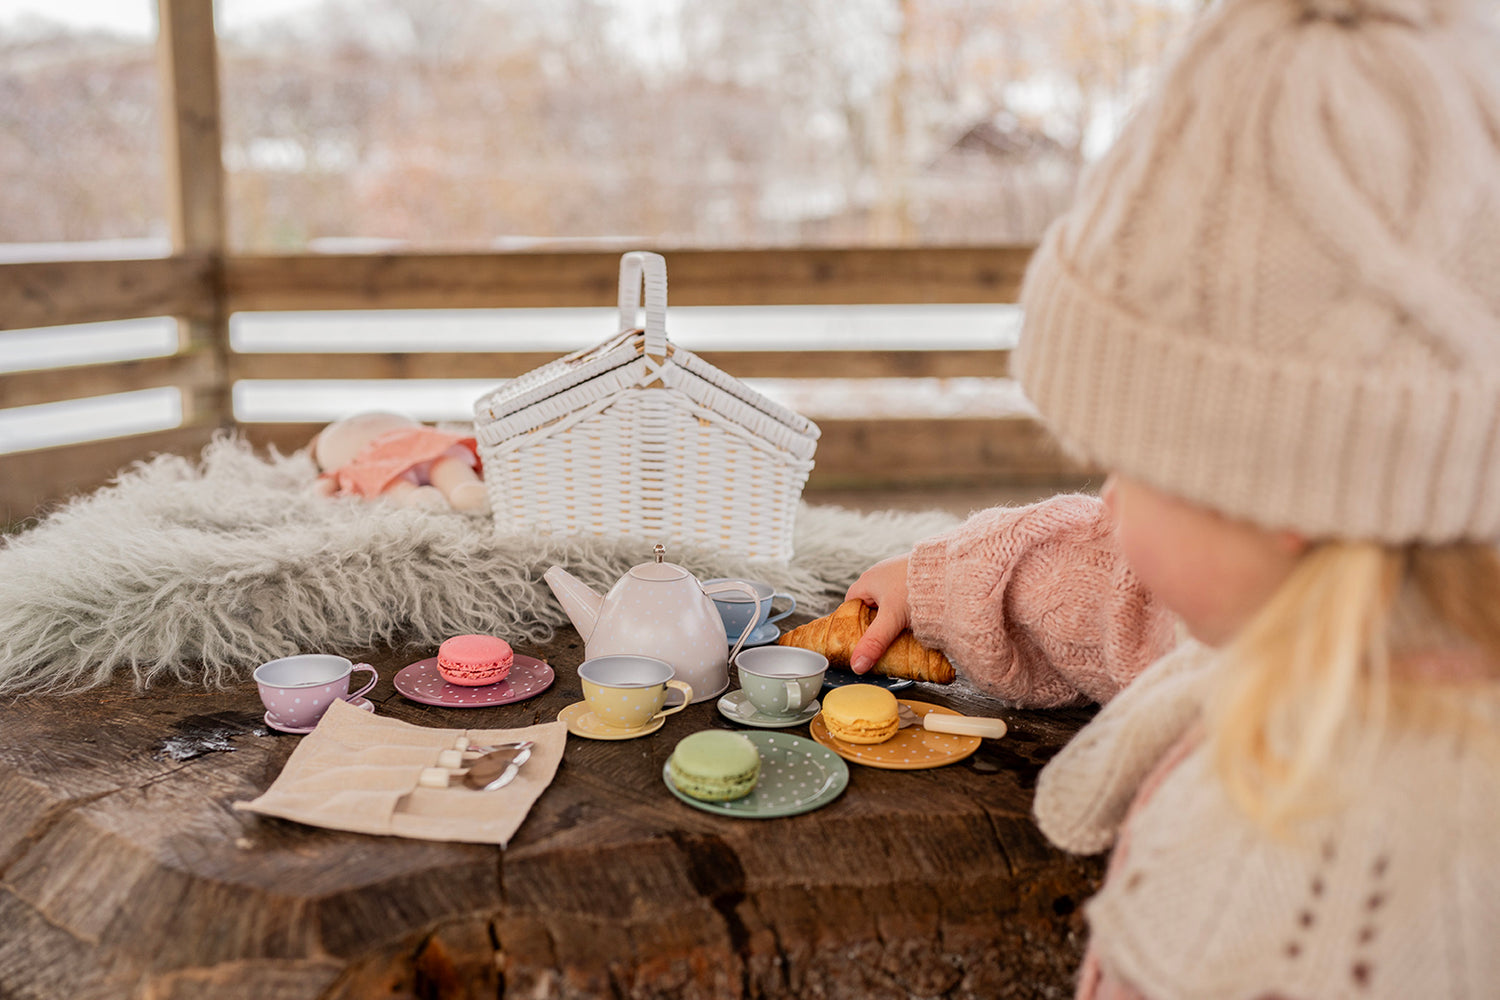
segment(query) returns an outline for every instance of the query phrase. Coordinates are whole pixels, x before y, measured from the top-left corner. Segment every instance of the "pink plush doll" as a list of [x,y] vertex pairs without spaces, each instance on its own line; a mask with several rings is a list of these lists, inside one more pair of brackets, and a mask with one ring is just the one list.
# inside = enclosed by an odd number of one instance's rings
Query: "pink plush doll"
[[332,422],[315,436],[309,448],[321,473],[317,489],[325,495],[346,494],[390,499],[405,506],[449,507],[464,512],[485,512],[490,504],[479,475],[475,438],[443,431],[392,413],[367,412]]

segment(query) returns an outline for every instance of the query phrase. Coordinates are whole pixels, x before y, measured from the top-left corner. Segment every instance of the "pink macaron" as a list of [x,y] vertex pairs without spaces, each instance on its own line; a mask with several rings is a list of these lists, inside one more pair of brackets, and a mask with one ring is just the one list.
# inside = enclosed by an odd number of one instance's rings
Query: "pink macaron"
[[447,638],[440,646],[437,659],[439,673],[447,683],[465,686],[481,686],[499,682],[508,675],[514,660],[514,653],[508,643],[496,637],[479,634],[468,634]]

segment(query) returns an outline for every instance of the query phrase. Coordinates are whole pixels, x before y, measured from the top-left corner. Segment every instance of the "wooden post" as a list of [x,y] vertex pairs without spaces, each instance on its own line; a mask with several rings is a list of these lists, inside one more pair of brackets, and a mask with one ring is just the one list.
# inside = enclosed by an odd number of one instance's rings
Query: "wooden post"
[[183,389],[184,424],[203,426],[228,426],[233,419],[228,372],[228,315],[224,305],[222,268],[226,239],[221,123],[216,42],[212,0],[159,0],[159,59],[166,154],[167,201],[175,256],[205,259],[209,267],[214,306],[210,318],[179,317],[179,354],[203,354],[212,359],[213,378],[205,385]]

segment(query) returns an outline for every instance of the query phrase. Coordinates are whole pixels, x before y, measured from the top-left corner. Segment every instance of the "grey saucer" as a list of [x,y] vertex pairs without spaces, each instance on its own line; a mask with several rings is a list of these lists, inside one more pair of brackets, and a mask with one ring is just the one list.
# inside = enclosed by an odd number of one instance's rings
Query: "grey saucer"
[[752,703],[743,689],[738,689],[721,697],[716,703],[720,713],[732,721],[740,724],[762,728],[784,728],[806,724],[819,713],[820,703],[815,699],[795,715],[779,716],[762,712]]

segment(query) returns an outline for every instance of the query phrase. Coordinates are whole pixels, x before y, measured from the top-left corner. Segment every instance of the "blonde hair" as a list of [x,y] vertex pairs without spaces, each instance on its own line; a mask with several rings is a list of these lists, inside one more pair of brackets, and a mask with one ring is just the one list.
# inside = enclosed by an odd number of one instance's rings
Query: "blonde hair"
[[1232,799],[1251,817],[1271,829],[1281,829],[1328,798],[1334,762],[1344,763],[1350,747],[1369,749],[1389,725],[1434,727],[1468,718],[1463,700],[1391,674],[1392,653],[1419,643],[1421,634],[1442,634],[1452,641],[1471,644],[1483,659],[1488,680],[1500,675],[1500,555],[1492,547],[1476,544],[1390,548],[1375,543],[1327,542],[1310,549],[1276,593],[1225,649],[1228,670],[1207,715],[1216,768]]

